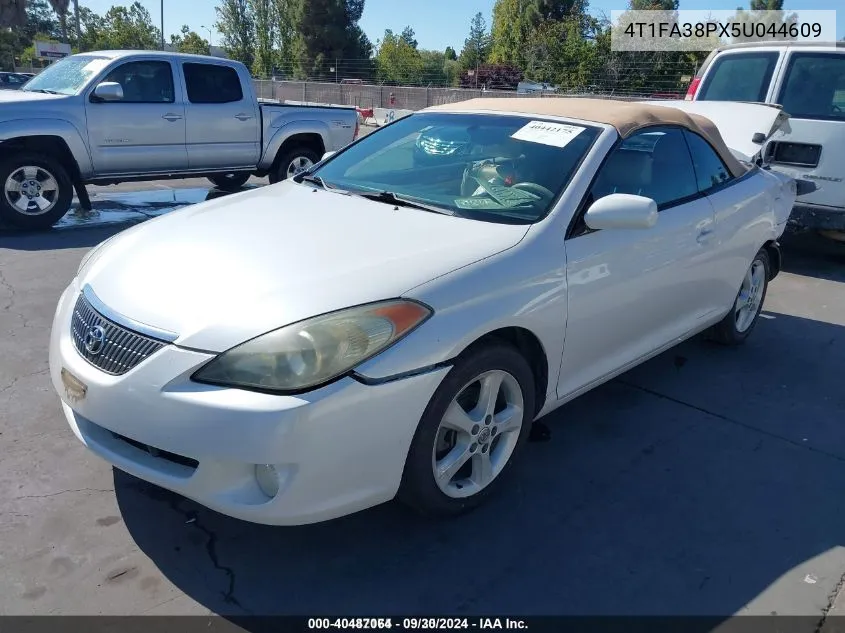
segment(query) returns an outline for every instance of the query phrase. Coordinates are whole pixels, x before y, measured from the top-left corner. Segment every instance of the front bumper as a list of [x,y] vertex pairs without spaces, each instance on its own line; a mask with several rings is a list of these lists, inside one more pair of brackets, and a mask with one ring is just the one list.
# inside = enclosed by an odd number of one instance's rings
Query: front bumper
[[824,206],[795,204],[788,221],[792,227],[797,228],[819,230],[824,230],[845,231],[845,208],[830,207]]
[[[199,384],[189,380],[192,373],[213,355],[169,345],[121,376],[108,375],[87,362],[74,347],[68,326],[79,291],[74,282],[61,296],[54,320],[50,344],[50,370],[53,383],[62,400],[63,411],[75,435],[92,451],[121,470],[182,495],[226,515],[258,523],[288,525],[312,523],[342,516],[392,499],[397,493],[410,443],[426,406],[448,368],[378,385],[365,385],[349,377],[315,391],[297,396],[278,396]],[[272,498],[263,493],[255,478],[255,466],[272,464],[279,476],[279,492]],[[74,399],[62,379],[63,368],[88,387],[83,398]]]

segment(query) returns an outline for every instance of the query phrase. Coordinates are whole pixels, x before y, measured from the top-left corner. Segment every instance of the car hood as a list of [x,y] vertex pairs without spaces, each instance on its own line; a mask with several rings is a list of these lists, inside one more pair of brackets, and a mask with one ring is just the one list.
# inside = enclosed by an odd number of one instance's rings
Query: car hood
[[21,104],[29,102],[44,101],[54,101],[67,99],[67,95],[58,95],[43,93],[28,91],[20,89],[14,90],[4,90],[0,91],[0,104],[12,102]]
[[420,284],[516,245],[526,234],[528,226],[486,223],[386,204],[287,182],[201,203],[123,231],[94,253],[79,273],[79,286],[87,286],[108,309],[133,321],[176,334],[179,345],[218,353],[260,334],[306,318],[350,306],[401,296]]

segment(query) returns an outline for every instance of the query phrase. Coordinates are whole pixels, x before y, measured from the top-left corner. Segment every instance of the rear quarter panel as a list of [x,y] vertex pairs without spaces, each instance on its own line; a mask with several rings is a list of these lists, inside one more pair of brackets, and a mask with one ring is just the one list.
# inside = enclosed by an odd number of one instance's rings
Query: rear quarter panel
[[733,303],[743,277],[755,255],[766,242],[778,239],[784,230],[794,199],[786,181],[758,168],[754,168],[745,176],[730,186],[723,188],[708,195],[713,205],[716,219],[716,244],[721,254],[719,260],[722,302],[727,308]]

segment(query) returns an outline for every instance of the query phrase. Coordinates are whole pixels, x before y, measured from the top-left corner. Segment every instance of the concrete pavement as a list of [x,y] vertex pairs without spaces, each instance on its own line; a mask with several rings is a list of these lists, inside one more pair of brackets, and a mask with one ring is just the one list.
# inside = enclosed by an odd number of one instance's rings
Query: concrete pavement
[[323,525],[275,529],[232,520],[113,469],[83,448],[66,425],[47,375],[47,344],[54,305],[85,251],[117,230],[113,225],[32,235],[0,235],[0,576],[0,614],[16,614],[384,614],[408,612],[436,614],[801,614],[811,632],[834,607],[845,577],[845,400],[840,371],[845,347],[845,246],[798,237],[786,245],[787,270],[771,285],[764,318],[745,347],[727,350],[697,339],[680,346],[558,410],[544,421],[551,427],[551,441],[531,444],[503,494],[475,513],[450,522],[423,521],[393,503]]

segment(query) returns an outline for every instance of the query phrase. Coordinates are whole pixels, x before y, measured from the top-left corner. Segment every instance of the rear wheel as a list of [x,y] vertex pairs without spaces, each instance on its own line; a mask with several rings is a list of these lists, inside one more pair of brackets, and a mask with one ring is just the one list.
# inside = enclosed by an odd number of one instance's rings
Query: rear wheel
[[59,162],[48,156],[37,153],[22,152],[0,161],[0,185],[2,189],[0,196],[0,220],[18,228],[29,229],[48,229],[67,213],[73,198],[73,183],[67,171]]
[[309,169],[321,159],[316,151],[310,147],[306,146],[298,146],[286,151],[278,160],[275,167],[269,175],[270,183],[275,183],[295,176]]
[[242,187],[249,179],[251,174],[243,172],[234,172],[230,173],[213,175],[208,178],[218,189],[225,191],[236,191]]
[[757,322],[765,300],[770,272],[770,262],[768,254],[765,249],[761,249],[754,258],[743,280],[734,304],[731,310],[722,321],[713,328],[713,338],[720,343],[727,345],[737,345],[743,343],[751,333]]
[[458,361],[435,392],[418,426],[407,459],[398,498],[421,513],[435,516],[456,515],[476,507],[499,486],[530,433],[534,409],[534,379],[529,365],[519,352],[507,344],[497,344],[478,351]]

